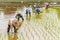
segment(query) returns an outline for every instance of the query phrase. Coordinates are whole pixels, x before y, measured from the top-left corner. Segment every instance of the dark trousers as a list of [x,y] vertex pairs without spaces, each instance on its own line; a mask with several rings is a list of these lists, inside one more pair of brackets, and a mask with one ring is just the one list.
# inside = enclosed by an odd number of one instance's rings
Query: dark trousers
[[[7,31],[9,34],[10,28],[11,26],[9,24],[8,27]],[[15,26],[13,24],[14,30],[15,34],[17,31]]]
[[27,15],[31,16],[31,12],[26,12],[26,16],[29,16]]

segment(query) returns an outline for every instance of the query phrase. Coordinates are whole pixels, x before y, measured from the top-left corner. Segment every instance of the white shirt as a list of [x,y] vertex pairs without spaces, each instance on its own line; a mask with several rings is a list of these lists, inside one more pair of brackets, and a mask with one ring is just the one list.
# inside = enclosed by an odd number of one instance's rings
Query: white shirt
[[11,25],[16,22],[17,22],[17,19],[16,18],[13,18],[9,19],[9,24]]

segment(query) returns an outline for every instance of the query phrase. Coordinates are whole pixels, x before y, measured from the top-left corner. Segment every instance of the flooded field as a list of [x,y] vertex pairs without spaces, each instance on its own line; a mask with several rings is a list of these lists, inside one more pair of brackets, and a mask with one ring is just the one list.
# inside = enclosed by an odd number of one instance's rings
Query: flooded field
[[[54,8],[50,8],[47,10],[44,9],[42,13],[41,12],[39,16],[34,14],[32,11],[32,8],[30,8],[32,13],[31,12],[31,17],[29,18],[26,17],[25,11],[26,7],[21,8],[19,10],[19,7],[17,11],[16,10],[14,14],[11,14],[5,15],[4,12],[0,11],[0,40],[60,40],[60,14],[59,16],[60,10],[58,10]],[[20,12],[23,16],[24,17],[24,21],[21,27],[21,29],[20,27],[17,34],[13,34],[13,32],[12,32],[8,35],[7,33],[8,21],[10,18],[14,18],[17,12]]]

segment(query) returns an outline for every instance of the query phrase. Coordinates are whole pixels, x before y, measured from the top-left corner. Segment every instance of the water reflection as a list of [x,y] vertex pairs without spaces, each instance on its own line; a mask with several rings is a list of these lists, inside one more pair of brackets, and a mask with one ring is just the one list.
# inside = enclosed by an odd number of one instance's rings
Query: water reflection
[[27,16],[26,14],[26,20],[29,21],[30,21],[31,17],[32,16]]
[[8,34],[8,40],[17,40],[18,38],[17,34],[11,35],[13,34]]
[[40,15],[36,14],[35,17],[35,19],[41,19],[42,15]]
[[60,9],[56,9],[59,20],[60,18]]
[[46,8],[45,13],[49,13],[49,10],[47,9]]

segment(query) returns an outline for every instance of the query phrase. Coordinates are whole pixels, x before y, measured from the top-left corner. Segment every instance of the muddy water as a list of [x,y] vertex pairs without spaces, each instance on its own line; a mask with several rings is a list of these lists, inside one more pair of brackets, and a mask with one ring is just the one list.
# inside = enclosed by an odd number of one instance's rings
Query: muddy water
[[[49,8],[47,13],[47,10],[44,10],[39,16],[33,15],[33,11],[32,14],[31,19],[29,20],[26,19],[25,11],[26,7],[25,7],[21,9],[18,8],[18,9],[19,10],[15,11],[15,13],[7,15],[3,14],[5,13],[1,11],[0,14],[0,40],[49,40],[47,39],[52,40],[60,40],[60,35],[59,37],[60,33],[60,27],[59,26],[60,24],[58,22],[60,21],[58,19],[56,10],[54,9]],[[7,32],[7,29],[8,25],[7,27],[8,21],[10,18],[14,18],[17,12],[20,12],[23,16],[24,17],[24,21],[21,28],[19,29],[17,34],[14,34],[12,31],[8,36]],[[31,9],[30,7],[31,11],[33,10]],[[38,18],[37,19],[37,17],[38,17]]]

